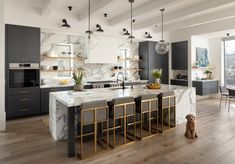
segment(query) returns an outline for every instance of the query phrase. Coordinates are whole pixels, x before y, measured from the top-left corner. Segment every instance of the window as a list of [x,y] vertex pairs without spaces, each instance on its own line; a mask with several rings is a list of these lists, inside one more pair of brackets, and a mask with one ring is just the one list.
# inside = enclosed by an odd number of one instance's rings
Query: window
[[234,85],[235,87],[235,40],[225,40],[224,43],[224,83],[227,85]]

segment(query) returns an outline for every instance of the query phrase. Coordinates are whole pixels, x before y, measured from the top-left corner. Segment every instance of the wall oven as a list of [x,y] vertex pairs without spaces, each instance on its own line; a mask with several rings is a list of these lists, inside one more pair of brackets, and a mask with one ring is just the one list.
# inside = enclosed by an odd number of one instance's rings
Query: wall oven
[[39,71],[39,64],[37,63],[10,63],[9,66],[9,88],[17,88],[34,87],[39,87],[40,78]]

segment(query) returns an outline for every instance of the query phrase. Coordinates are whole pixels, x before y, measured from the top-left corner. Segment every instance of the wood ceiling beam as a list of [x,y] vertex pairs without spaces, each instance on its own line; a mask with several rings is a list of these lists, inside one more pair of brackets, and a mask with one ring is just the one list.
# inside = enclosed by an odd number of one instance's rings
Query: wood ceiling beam
[[[133,12],[134,17],[140,16],[150,12],[157,9],[161,10],[159,9],[165,7],[166,7],[170,5],[173,5],[171,4],[177,0],[154,0],[152,1],[145,3],[147,4],[141,5],[141,6],[134,9]],[[109,25],[111,25],[111,26],[119,24],[129,19],[130,19],[130,11],[127,11],[117,16],[110,20],[109,21]]]
[[[235,12],[234,7],[232,7],[223,11],[217,12],[216,12],[202,16],[198,16],[193,18],[194,19],[189,19],[180,21],[173,23],[171,23],[164,25],[164,31],[166,32],[173,31],[186,28],[194,27],[200,25],[212,23],[221,21],[230,19],[235,18]],[[158,33],[161,32],[161,28],[160,27],[154,32]]]
[[[166,23],[170,23],[179,21],[193,17],[204,13],[212,12],[217,9],[223,7],[224,7],[235,4],[235,1],[233,0],[207,0],[203,2],[184,9],[183,9],[170,13],[164,15],[164,22]],[[158,24],[160,24],[161,20],[161,18],[159,15],[158,17],[152,18],[142,22],[134,25],[134,29],[140,29],[144,28]]]
[[[115,0],[91,0],[91,16],[94,15],[108,5]],[[79,21],[84,21],[88,19],[88,5],[85,9],[84,7],[84,10],[81,11],[81,14],[79,14]]]
[[49,16],[54,9],[55,9],[55,5],[59,3],[61,0],[46,0],[42,6],[41,13],[42,16]]

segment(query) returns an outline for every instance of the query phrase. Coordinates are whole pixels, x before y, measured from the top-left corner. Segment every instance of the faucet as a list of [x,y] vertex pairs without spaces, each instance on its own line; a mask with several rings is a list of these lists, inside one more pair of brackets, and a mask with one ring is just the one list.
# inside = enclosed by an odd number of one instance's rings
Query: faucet
[[[117,82],[121,81],[122,83],[122,89],[125,89],[125,78],[123,73],[121,72],[119,72],[117,76]],[[122,75],[123,79],[124,80],[119,80],[119,75]]]

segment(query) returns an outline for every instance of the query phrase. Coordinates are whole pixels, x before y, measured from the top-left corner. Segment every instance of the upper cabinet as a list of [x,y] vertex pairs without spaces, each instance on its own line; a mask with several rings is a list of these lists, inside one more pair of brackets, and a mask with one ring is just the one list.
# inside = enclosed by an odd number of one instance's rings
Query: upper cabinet
[[6,51],[7,59],[8,63],[39,63],[40,61],[40,29],[38,28],[29,27],[13,25],[6,25]]
[[151,75],[151,71],[154,69],[162,69],[162,72],[161,83],[166,84],[168,84],[168,79],[169,74],[168,67],[168,53],[163,55],[157,54],[156,49],[155,51],[155,46],[157,42],[149,41],[143,41],[145,42],[140,42],[139,47],[139,54],[141,59],[142,59],[139,63],[139,67],[144,70],[140,72],[140,79],[145,80],[149,80],[150,83],[156,82],[153,76]]
[[123,40],[118,38],[102,36],[97,36],[98,41],[97,46],[93,49],[89,50],[88,54],[88,58],[87,63],[117,63],[117,58],[120,46],[123,42]]
[[172,63],[172,69],[175,70],[188,70],[188,41],[184,41],[180,42],[176,42],[171,44]]

